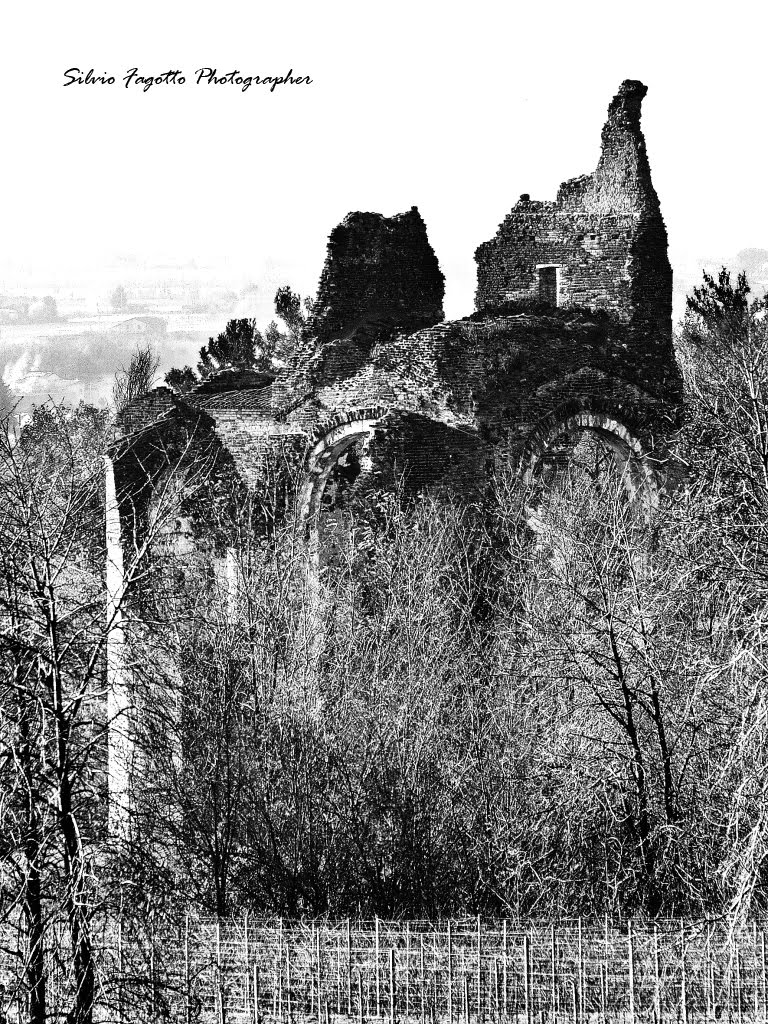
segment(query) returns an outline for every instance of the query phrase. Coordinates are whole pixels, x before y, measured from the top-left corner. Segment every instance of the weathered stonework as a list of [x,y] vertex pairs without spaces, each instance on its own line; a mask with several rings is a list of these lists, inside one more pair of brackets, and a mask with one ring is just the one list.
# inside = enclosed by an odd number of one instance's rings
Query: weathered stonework
[[449,486],[462,491],[482,488],[501,459],[521,466],[554,442],[558,426],[582,414],[619,424],[633,439],[633,457],[647,459],[663,483],[666,439],[675,426],[681,399],[680,377],[671,343],[671,276],[664,223],[652,181],[639,117],[645,85],[625,80],[609,107],[597,170],[562,184],[554,202],[534,202],[524,195],[503,222],[494,238],[478,248],[477,312],[457,322],[442,321],[443,277],[417,209],[389,218],[371,213],[351,213],[331,234],[312,319],[295,365],[274,378],[251,371],[223,371],[183,397],[161,387],[123,413],[121,449],[145,442],[177,422],[203,422],[247,487],[257,486],[266,452],[291,449],[305,454],[307,481],[329,481],[327,460],[344,454],[333,434],[342,424],[347,445],[365,436],[368,463],[379,481],[403,472],[414,488]]
[[115,464],[118,487],[129,492],[138,466],[154,465],[165,435],[197,427],[247,489],[259,488],[267,459],[285,455],[304,462],[306,509],[319,512],[325,487],[334,480],[335,462],[364,441],[366,466],[355,478],[359,490],[402,477],[413,490],[446,486],[464,494],[482,490],[501,461],[524,467],[557,444],[562,424],[577,424],[607,437],[633,461],[642,460],[662,486],[666,475],[666,439],[677,424],[682,388],[671,342],[671,276],[664,223],[652,181],[639,117],[645,85],[625,80],[609,107],[597,170],[562,184],[554,202],[534,202],[524,195],[503,222],[494,238],[478,248],[477,312],[456,322],[442,321],[443,277],[417,209],[389,218],[373,213],[351,213],[331,234],[312,319],[294,366],[275,377],[253,371],[223,371],[182,396],[160,387],[124,412]]
[[373,343],[391,333],[393,329],[412,330],[435,323],[443,318],[444,279],[427,237],[426,227],[417,209],[413,207],[409,212],[389,218],[373,213],[351,213],[332,231],[328,244],[328,255],[321,275],[310,332],[316,346],[348,341],[364,352],[369,351]]
[[481,493],[502,463],[529,474],[543,460],[561,457],[564,435],[585,431],[604,440],[628,471],[633,486],[654,493],[666,485],[669,468],[666,443],[679,422],[682,382],[674,357],[671,332],[671,279],[666,232],[652,181],[639,119],[645,85],[627,80],[609,106],[596,172],[564,183],[553,202],[520,199],[491,240],[478,248],[477,311],[461,320],[443,322],[443,277],[417,209],[388,219],[373,213],[351,213],[331,234],[313,317],[294,366],[276,376],[224,371],[182,396],[160,387],[124,411],[112,453],[125,530],[131,535],[163,467],[193,434],[197,447],[217,454],[220,475],[232,495],[261,487],[268,460],[288,460],[300,470],[299,504],[312,534],[324,510],[354,493],[363,500],[368,490],[403,479],[410,491],[447,488],[466,496]]
[[642,345],[656,348],[660,365],[674,361],[671,352],[671,269],[667,255],[667,237],[657,195],[652,183],[644,139],[640,126],[640,107],[647,88],[639,82],[625,81],[610,105],[602,136],[602,151],[596,172],[563,183],[554,202],[533,201],[524,194],[500,227],[496,237],[478,248],[476,258],[478,265],[477,309],[495,309],[510,301],[525,299],[552,301],[540,293],[540,268],[553,265],[557,271],[557,305],[605,310],[629,327],[629,336]]

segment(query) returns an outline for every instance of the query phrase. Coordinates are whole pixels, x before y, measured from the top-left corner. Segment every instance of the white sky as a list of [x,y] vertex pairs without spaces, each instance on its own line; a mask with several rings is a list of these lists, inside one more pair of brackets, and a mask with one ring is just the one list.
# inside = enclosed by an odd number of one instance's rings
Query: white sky
[[[0,96],[2,100],[0,279],[15,270],[75,277],[79,268],[103,266],[118,253],[228,267],[253,280],[269,260],[302,292],[315,291],[329,231],[350,210],[375,210],[390,214],[418,205],[447,280],[446,312],[450,317],[472,312],[475,280],[473,249],[490,236],[521,192],[552,199],[560,180],[595,169],[607,105],[623,78],[640,78],[650,87],[642,115],[654,179],[669,231],[671,258],[677,268],[704,256],[726,257],[747,246],[768,247],[768,206],[766,202],[765,53],[768,7],[763,3],[651,0],[640,3],[546,0],[530,3],[309,0],[116,0],[45,0],[4,5],[0,30]],[[147,75],[178,68],[189,75],[186,86],[127,91],[120,85],[63,87],[63,70],[73,66],[121,76],[133,65]],[[194,69],[204,65],[256,74],[310,74],[313,86],[241,92],[234,86],[193,86]]]

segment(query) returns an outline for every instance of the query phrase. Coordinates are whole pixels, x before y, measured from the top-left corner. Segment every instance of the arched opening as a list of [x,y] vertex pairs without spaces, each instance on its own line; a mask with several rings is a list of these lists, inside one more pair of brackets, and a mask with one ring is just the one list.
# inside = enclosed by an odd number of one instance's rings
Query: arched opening
[[300,496],[299,513],[306,545],[306,590],[304,612],[304,626],[306,637],[306,686],[314,711],[318,714],[323,699],[317,686],[317,668],[326,640],[326,592],[320,576],[327,554],[325,541],[326,505],[333,519],[338,498],[344,499],[345,493],[365,468],[368,446],[383,415],[374,412],[349,419],[330,428],[317,440],[309,455],[307,473]]
[[526,489],[526,522],[537,537],[536,548],[541,551],[550,551],[555,536],[562,528],[557,522],[567,512],[584,515],[596,522],[617,512],[615,503],[626,504],[640,514],[640,521],[647,523],[649,513],[657,506],[659,489],[656,474],[640,441],[625,424],[607,412],[591,410],[582,410],[564,415],[552,414],[530,437],[519,467]]
[[[532,435],[520,468],[524,483],[524,520],[529,530],[528,573],[525,595],[529,619],[545,630],[564,631],[577,663],[596,636],[603,636],[612,601],[621,601],[624,609],[639,619],[648,615],[639,598],[652,567],[652,555],[655,543],[655,518],[652,514],[658,500],[659,485],[654,467],[638,437],[623,423],[605,411],[583,410],[564,416],[553,415]],[[577,676],[568,676],[569,686],[577,686]]]
[[300,503],[301,520],[305,525],[310,563],[315,572],[319,571],[321,558],[321,518],[332,520],[343,511],[347,494],[363,472],[369,469],[368,447],[382,416],[364,415],[357,419],[351,419],[334,427],[321,437],[310,452],[307,475],[302,491]]
[[335,557],[350,540],[349,527],[354,524],[358,541],[364,536],[372,539],[380,524],[376,511],[384,494],[398,494],[407,501],[415,500],[422,494],[451,492],[463,499],[475,492],[485,476],[486,452],[478,432],[457,427],[418,413],[392,409],[385,411],[372,411],[338,424],[320,438],[310,454],[307,475],[302,494],[301,510],[312,561],[317,569],[332,565]]
[[454,492],[464,499],[485,472],[485,450],[478,434],[416,413],[393,409],[363,414],[327,429],[311,450],[300,504],[307,559],[307,626],[314,663],[331,635],[345,636],[350,624],[371,612],[367,577],[399,513],[425,496]]
[[658,486],[655,473],[640,441],[621,421],[604,412],[584,410],[562,417],[554,416],[536,430],[528,441],[520,467],[525,483],[531,487],[537,483],[549,487],[564,473],[576,468],[595,478],[608,467],[610,461],[620,476],[629,498],[651,508],[655,506],[658,498]]

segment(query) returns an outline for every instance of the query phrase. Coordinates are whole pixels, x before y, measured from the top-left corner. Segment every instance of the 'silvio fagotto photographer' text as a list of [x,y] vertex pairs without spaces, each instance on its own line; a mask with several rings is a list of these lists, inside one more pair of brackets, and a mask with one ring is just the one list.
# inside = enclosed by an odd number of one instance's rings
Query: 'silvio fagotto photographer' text
[[193,75],[189,77],[180,70],[169,70],[157,75],[145,75],[136,67],[127,70],[123,76],[116,76],[107,73],[97,74],[93,68],[84,71],[77,67],[71,67],[64,72],[64,86],[81,85],[100,85],[112,86],[118,83],[123,84],[126,89],[136,88],[146,93],[154,86],[183,86],[189,81],[196,85],[225,85],[234,86],[244,93],[252,86],[266,86],[271,94],[278,86],[293,85],[311,85],[313,80],[309,75],[295,76],[292,68],[282,75],[247,75],[237,69],[220,73],[216,67],[205,67],[196,69]]

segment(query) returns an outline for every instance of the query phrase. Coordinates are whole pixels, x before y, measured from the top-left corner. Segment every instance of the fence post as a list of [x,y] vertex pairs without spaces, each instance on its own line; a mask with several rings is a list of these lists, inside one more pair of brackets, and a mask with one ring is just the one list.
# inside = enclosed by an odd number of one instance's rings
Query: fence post
[[424,935],[419,935],[419,977],[421,993],[421,1016],[422,1024],[424,1024],[424,939]]
[[336,1010],[337,1014],[341,1014],[342,1002],[342,997],[341,964],[342,960],[341,947],[341,935],[337,933],[336,952]]
[[507,992],[508,986],[508,969],[507,965],[508,957],[508,938],[507,919],[505,918],[503,922],[503,964],[502,968],[503,1000],[503,1011],[506,1019],[508,1008],[508,996]]
[[492,983],[493,987],[495,1011],[495,1017],[498,1022],[501,1011],[500,982],[499,961],[497,957],[494,957],[493,964],[493,979]]
[[359,1024],[363,1024],[363,1017],[364,1013],[363,1008],[363,992],[362,969],[361,967],[358,971],[358,1014]]
[[[62,992],[64,987],[62,968],[59,957],[59,952],[62,948],[64,940],[64,926],[62,921],[58,921],[54,926],[55,946],[57,953],[55,961],[56,968],[55,972],[54,1005],[58,1011],[62,1001]],[[123,996],[125,993],[125,988],[123,985]],[[10,1002],[7,1007],[10,1009]]]
[[[733,936],[731,935],[728,940],[728,972],[725,978],[725,1005],[728,1010],[728,1015],[731,1021],[733,1018],[733,961],[734,957]],[[721,980],[720,987],[722,996],[723,983]]]
[[286,961],[287,1011],[288,1021],[292,1021],[292,1014],[293,1010],[292,1003],[292,982],[291,955],[290,944],[286,944]]
[[660,979],[659,942],[658,941],[658,929],[655,924],[653,936],[654,944],[654,1005],[657,1024],[661,1024],[661,1002]]
[[395,952],[394,948],[390,948],[389,953],[390,1011],[390,1018],[391,1024],[395,1024],[396,1018],[396,975]]
[[682,1020],[683,1024],[688,1024],[687,991],[687,982],[685,952],[685,925],[681,919],[680,928],[681,958],[681,1004]]
[[524,978],[524,992],[525,1014],[526,1024],[532,1024],[531,1001],[530,951],[530,940],[528,935],[525,934],[523,940]]
[[605,1023],[606,1019],[607,1007],[609,999],[609,954],[610,950],[609,939],[609,916],[606,911],[604,923],[604,933],[605,953],[604,957],[605,971],[605,1004],[603,1017]]
[[316,950],[317,991],[317,1014],[319,1022],[322,1010],[323,1002],[323,992],[322,987],[323,977],[321,957],[321,942],[320,927],[315,928]]
[[628,949],[629,971],[629,1004],[630,1020],[631,1024],[635,1024],[636,1020],[635,1005],[634,976],[634,953],[632,927],[632,922],[630,918],[628,921]]
[[250,1009],[250,965],[248,925],[248,911],[244,911],[244,957],[245,961],[244,980],[244,998],[246,1019],[250,1019],[251,1014]]
[[707,989],[707,1017],[715,1016],[715,970],[712,960],[712,925],[708,923],[707,928],[707,941],[705,957],[705,964],[707,972],[707,976],[705,979],[705,985]]
[[191,1018],[190,970],[189,941],[189,913],[186,913],[185,918],[184,960],[184,972],[185,970],[184,983],[185,1019],[185,1024],[190,1024]]
[[281,936],[275,960],[275,982],[277,997],[277,1010],[278,1018],[282,1020],[283,1010],[283,969],[282,946],[282,927],[281,929]]
[[314,936],[315,926],[313,921],[310,926],[310,944],[307,959],[307,972],[308,976],[307,980],[309,1003],[309,1013],[311,1017],[314,1009],[314,972],[313,963],[315,944],[315,934]]
[[118,921],[117,941],[118,945],[118,982],[117,987],[118,1017],[120,1024],[123,1024],[123,994],[124,972],[123,943],[123,927],[122,916]]
[[260,1024],[259,1006],[260,988],[259,981],[260,981],[258,965],[254,964],[253,971],[253,983],[254,1005],[254,1024]]
[[410,922],[406,922],[406,929],[405,973],[405,1014],[406,1018],[410,1018],[410,974],[411,952],[411,939]]
[[217,984],[219,1007],[219,1018],[220,1024],[224,1024],[225,1020],[225,1011],[222,972],[221,955],[220,921],[217,917],[216,926],[216,945],[217,967]]
[[351,928],[349,916],[346,920],[346,956],[347,978],[347,1012],[351,1017],[352,1011],[352,970],[351,947]]
[[579,1014],[583,1020],[585,1016],[584,977],[583,936],[583,927],[581,915],[578,920],[578,1005],[579,1007],[574,1024],[578,1024],[578,1020]]
[[377,1017],[381,1017],[380,981],[380,926],[378,914],[375,919],[375,975],[376,997],[376,1011]]
[[469,991],[468,978],[466,974],[463,975],[463,1002],[464,1020],[465,1024],[469,1024]]
[[149,966],[150,998],[151,1019],[156,1020],[156,1000],[155,977],[155,942],[154,919],[154,909],[151,909],[149,916],[150,946],[150,964]]
[[481,918],[478,913],[477,920],[477,960],[476,964],[477,970],[477,992],[476,996],[477,1014],[477,1020],[478,1024],[482,1021],[482,947],[481,924]]
[[765,933],[761,928],[761,965],[762,999],[763,1019],[765,1020],[768,1015],[767,999],[768,993],[766,962]]
[[453,960],[452,937],[452,924],[449,919],[447,926],[447,950],[448,964],[447,971],[448,979],[447,1006],[448,1024],[452,1024],[453,1018]]
[[553,922],[550,927],[550,954],[551,1008],[552,1020],[556,1021],[557,1006],[556,967],[556,947],[555,926]]
[[753,981],[753,996],[754,1016],[756,1022],[759,1014],[758,977],[757,933],[757,925],[753,920],[752,935],[752,950],[753,954],[752,959],[753,971],[752,969]]

